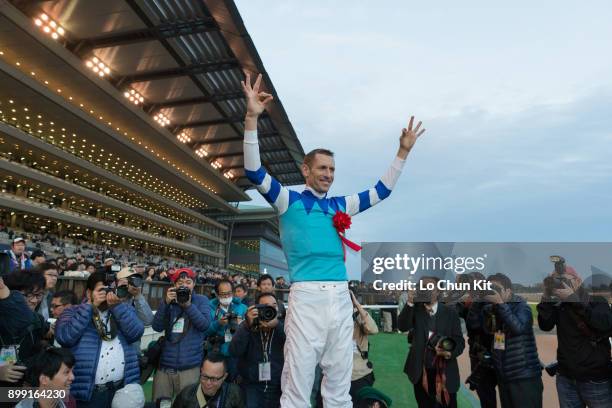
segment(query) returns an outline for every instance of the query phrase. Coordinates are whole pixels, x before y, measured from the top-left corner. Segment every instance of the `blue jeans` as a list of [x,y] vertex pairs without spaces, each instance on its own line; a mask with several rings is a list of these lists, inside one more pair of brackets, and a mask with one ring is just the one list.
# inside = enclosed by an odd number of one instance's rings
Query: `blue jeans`
[[246,408],[280,408],[280,402],[281,392],[279,383],[276,385],[268,383],[267,385],[264,383],[256,383],[252,384],[246,384],[244,388],[246,396]]
[[559,401],[561,408],[583,408],[587,406],[590,408],[607,408],[612,407],[612,379],[597,381],[576,381],[558,374],[556,377],[556,383]]

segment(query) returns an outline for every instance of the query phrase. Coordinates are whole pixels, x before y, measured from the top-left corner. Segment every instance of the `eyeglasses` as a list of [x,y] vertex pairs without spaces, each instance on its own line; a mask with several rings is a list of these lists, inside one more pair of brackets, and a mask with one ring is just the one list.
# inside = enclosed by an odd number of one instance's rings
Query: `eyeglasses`
[[54,309],[64,306],[66,305],[64,304],[51,304],[51,308]]
[[218,295],[218,297],[230,297],[232,296],[232,292],[220,292]]
[[216,382],[218,382],[224,379],[225,378],[225,374],[220,377],[214,377],[208,376],[204,374],[201,374],[200,377],[201,381]]
[[29,299],[34,299],[34,298],[38,299],[42,299],[44,294],[42,293],[27,293],[26,292],[25,297]]

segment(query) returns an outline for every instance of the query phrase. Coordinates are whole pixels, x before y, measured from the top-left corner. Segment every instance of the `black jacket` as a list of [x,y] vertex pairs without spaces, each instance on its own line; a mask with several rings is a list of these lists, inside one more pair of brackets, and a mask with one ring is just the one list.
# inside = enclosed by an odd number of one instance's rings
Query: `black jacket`
[[[217,397],[222,399],[219,404],[219,408],[242,408],[246,407],[241,391],[238,385],[224,382]],[[172,405],[172,408],[200,408],[198,403],[197,396],[198,388],[201,386],[199,380],[197,383],[188,386],[182,389],[175,399]],[[207,403],[207,406],[217,407],[216,400],[211,404]]]
[[[505,350],[491,350],[498,381],[502,383],[533,378],[541,378],[542,370],[537,351],[537,347],[533,330],[533,316],[530,308],[521,297],[513,295],[509,302],[495,305],[478,302],[472,305],[473,311],[469,316],[469,324],[471,328],[481,327],[493,334],[500,329],[505,334]],[[491,314],[495,314],[496,327],[492,328],[484,323]]]
[[[249,383],[259,383],[259,363],[264,361],[262,345],[261,339],[259,331],[255,332],[251,331],[245,319],[238,328],[232,338],[229,348],[230,356],[238,358],[238,370],[243,379]],[[283,323],[279,321],[278,325],[275,329],[272,338],[272,342],[270,346],[271,378],[271,383],[279,384],[284,363],[284,359],[283,350],[285,342],[285,335]]]
[[[416,303],[413,308],[406,303],[398,318],[398,326],[401,331],[412,330],[412,344],[405,364],[404,371],[413,384],[417,384],[422,378],[427,339],[429,334],[428,323],[428,313],[422,303]],[[465,343],[461,328],[459,317],[454,306],[448,306],[439,302],[435,318],[434,332],[440,335],[450,337],[455,341],[456,347],[447,363],[446,374],[446,385],[448,392],[454,393],[458,391],[460,384],[459,371],[456,359],[464,350]]]
[[[551,331],[556,325],[558,342],[557,357],[559,364],[559,373],[565,376],[579,381],[600,380],[612,377],[611,348],[608,338],[609,334],[612,329],[612,312],[608,303],[604,298],[594,297],[590,298],[586,297],[586,302],[559,303],[542,302],[537,306],[539,327],[545,331]],[[580,321],[585,323],[588,329],[584,330],[579,328]]]

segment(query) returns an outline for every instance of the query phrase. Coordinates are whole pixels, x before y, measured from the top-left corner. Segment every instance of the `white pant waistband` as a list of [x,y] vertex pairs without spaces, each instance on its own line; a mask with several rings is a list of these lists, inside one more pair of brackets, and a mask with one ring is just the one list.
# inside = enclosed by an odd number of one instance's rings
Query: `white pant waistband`
[[291,284],[291,288],[315,289],[324,290],[348,289],[348,281],[302,281]]

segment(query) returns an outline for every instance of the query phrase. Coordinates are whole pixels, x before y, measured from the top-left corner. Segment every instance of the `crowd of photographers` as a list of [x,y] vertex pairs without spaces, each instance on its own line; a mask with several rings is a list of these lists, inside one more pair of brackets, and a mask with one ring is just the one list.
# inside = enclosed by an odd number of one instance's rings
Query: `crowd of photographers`
[[[111,261],[99,266],[88,275],[85,293],[79,295],[67,290],[56,290],[59,272],[57,264],[36,253],[26,256],[18,238],[4,256],[0,281],[0,387],[16,388],[25,386],[65,392],[50,403],[47,399],[26,398],[18,406],[101,407],[145,407],[143,384],[153,376],[151,407],[280,407],[282,369],[284,364],[285,307],[274,291],[287,285],[264,274],[257,279],[255,297],[248,297],[250,286],[243,285],[241,276],[215,278],[212,300],[194,291],[199,275],[190,268],[176,268],[167,276],[171,284],[154,314],[142,293],[147,271],[140,267],[113,268]],[[413,386],[418,407],[456,407],[458,390],[463,382],[478,394],[482,407],[512,407],[542,407],[543,397],[542,369],[554,376],[561,407],[612,407],[612,365],[611,356],[612,312],[607,299],[585,291],[579,274],[559,257],[554,257],[555,269],[543,282],[543,296],[537,307],[537,325],[542,332],[555,329],[558,340],[557,362],[546,365],[540,361],[534,331],[534,314],[525,300],[513,293],[511,279],[502,273],[487,277],[489,290],[462,290],[444,293],[437,290],[407,292],[397,320],[399,331],[408,332],[409,351],[404,370]],[[351,292],[354,314],[352,395],[355,406],[390,406],[390,399],[374,390],[374,372],[369,356],[369,335],[378,333],[377,325]],[[466,379],[460,378],[457,360],[466,347],[461,321],[465,324],[471,373]],[[146,325],[163,335],[154,342],[141,344]],[[481,281],[486,277],[475,273],[458,276],[458,283]],[[422,277],[423,286],[436,286],[437,277]],[[317,400],[317,380],[312,398]],[[318,383],[327,379],[320,374]]]
[[[418,407],[457,407],[457,391],[461,383],[456,359],[463,352],[465,345],[460,319],[464,319],[467,335],[471,372],[465,383],[478,394],[482,408],[497,407],[498,397],[502,408],[527,407],[543,407],[543,371],[555,377],[559,403],[562,408],[597,408],[612,407],[612,362],[611,357],[612,311],[605,293],[596,294],[587,292],[580,277],[572,267],[566,265],[563,257],[553,256],[555,269],[543,282],[543,295],[537,306],[537,327],[544,332],[555,329],[558,342],[557,361],[546,365],[540,361],[534,331],[534,314],[524,299],[513,293],[511,279],[503,274],[494,274],[485,279],[491,286],[485,290],[458,290],[442,293],[436,289],[409,293],[398,319],[399,330],[409,332],[408,339],[411,346],[404,370],[413,384]],[[484,281],[485,277],[478,273],[457,276],[458,283],[469,283],[473,289],[473,282]],[[423,277],[423,285],[437,286],[437,278]]]
[[[26,387],[65,392],[55,399],[27,398],[19,403],[18,407],[141,407],[146,405],[142,384],[152,377],[152,406],[175,407],[280,407],[285,335],[284,329],[285,305],[274,293],[289,286],[281,279],[274,279],[269,275],[260,275],[255,284],[255,292],[242,276],[219,276],[209,282],[215,285],[212,300],[194,291],[199,275],[190,268],[175,268],[168,276],[170,285],[154,313],[142,292],[146,279],[146,269],[139,266],[116,268],[114,260],[108,259],[88,273],[84,294],[56,289],[61,270],[57,262],[37,253],[27,254],[24,242],[17,237],[2,258],[4,272],[0,278],[0,386],[15,389]],[[373,321],[354,297],[356,345],[362,364],[355,364],[355,398],[360,388],[373,384],[372,368],[367,358],[367,334],[377,330]],[[141,344],[146,325],[163,335],[149,344]],[[376,390],[363,393],[366,397],[376,395]]]

